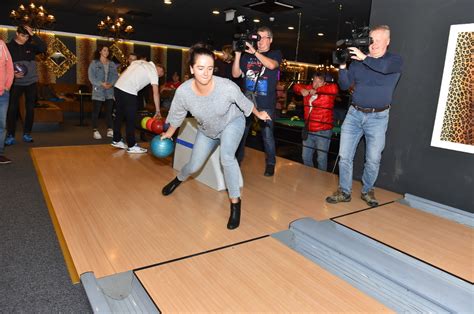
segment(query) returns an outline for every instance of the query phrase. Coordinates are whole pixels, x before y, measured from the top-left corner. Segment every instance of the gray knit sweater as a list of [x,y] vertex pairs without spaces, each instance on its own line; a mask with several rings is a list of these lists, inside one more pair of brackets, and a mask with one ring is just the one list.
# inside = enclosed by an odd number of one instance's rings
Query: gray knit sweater
[[177,128],[181,125],[187,114],[189,112],[196,118],[199,130],[207,136],[211,138],[218,138],[219,135],[230,122],[242,115],[249,116],[251,113],[254,105],[241,91],[239,87],[230,80],[213,75],[214,84],[214,88],[208,96],[197,96],[191,87],[192,79],[186,81],[176,90],[167,119],[167,121],[172,126]]

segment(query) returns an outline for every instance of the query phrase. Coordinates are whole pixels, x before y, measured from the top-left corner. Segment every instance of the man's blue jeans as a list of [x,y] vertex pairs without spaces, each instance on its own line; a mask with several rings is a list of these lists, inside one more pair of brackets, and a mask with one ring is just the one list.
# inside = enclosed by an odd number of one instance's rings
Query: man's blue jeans
[[317,168],[324,171],[327,171],[328,152],[331,140],[332,130],[325,130],[321,131],[315,132],[310,132],[307,139],[303,141],[302,158],[305,165],[310,167],[314,167],[313,156],[316,149],[317,151]]
[[224,178],[229,195],[229,198],[236,198],[240,197],[240,186],[239,182],[240,176],[239,166],[235,154],[245,129],[245,119],[243,115],[228,124],[217,139],[213,139],[208,137],[198,130],[191,155],[190,161],[184,165],[177,177],[180,181],[184,181],[192,174],[200,170],[208,159],[211,154],[220,142],[220,160],[224,173]]
[[[264,147],[265,155],[265,159],[266,165],[276,165],[276,149],[274,135],[274,126],[275,112],[271,109],[259,109],[259,111],[265,111],[269,114],[272,119],[266,121],[258,120],[261,129],[261,133]],[[244,157],[244,153],[246,141],[249,132],[254,118],[251,114],[246,120],[245,131],[240,144],[237,151],[236,156],[239,163],[243,161]]]
[[9,105],[9,91],[5,90],[3,94],[4,95],[0,95],[0,156],[3,156],[4,152],[5,139],[6,135],[6,123],[7,113]]
[[389,109],[381,112],[365,113],[357,110],[351,105],[342,126],[339,153],[340,160],[339,163],[339,181],[340,189],[344,192],[350,194],[352,189],[353,163],[354,155],[360,140],[362,136],[365,136],[366,145],[365,160],[362,182],[363,186],[362,193],[366,193],[373,188],[378,175],[381,157],[385,144],[385,134],[387,129],[389,117]]

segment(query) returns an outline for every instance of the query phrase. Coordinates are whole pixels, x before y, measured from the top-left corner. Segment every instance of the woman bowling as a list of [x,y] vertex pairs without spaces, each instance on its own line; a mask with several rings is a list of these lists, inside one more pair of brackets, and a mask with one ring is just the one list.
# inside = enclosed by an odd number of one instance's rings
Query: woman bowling
[[195,44],[190,51],[190,70],[194,78],[186,81],[176,90],[166,122],[170,125],[168,129],[161,137],[163,139],[172,137],[176,130],[182,123],[189,111],[198,121],[198,129],[190,160],[175,178],[162,189],[162,195],[169,195],[184,181],[192,174],[201,169],[213,151],[216,146],[220,144],[220,161],[224,171],[224,177],[230,200],[230,215],[227,226],[228,229],[236,229],[240,223],[241,204],[239,180],[239,166],[235,154],[243,134],[245,126],[245,117],[252,113],[261,120],[271,120],[270,116],[264,111],[258,111],[252,102],[243,95],[239,87],[229,79],[213,76],[215,55],[207,46],[200,44]]

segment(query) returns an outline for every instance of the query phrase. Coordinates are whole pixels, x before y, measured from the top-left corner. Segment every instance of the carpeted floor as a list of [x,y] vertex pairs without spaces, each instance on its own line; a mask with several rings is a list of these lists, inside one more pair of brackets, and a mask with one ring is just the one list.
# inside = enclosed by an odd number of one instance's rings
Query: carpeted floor
[[69,145],[82,145],[104,143],[109,143],[111,139],[93,140],[91,127],[81,127],[75,126],[78,122],[76,117],[67,118],[62,126],[54,130],[33,132],[34,143],[28,144],[20,141],[22,133],[21,126],[16,136],[18,144],[6,147],[5,155],[14,162],[7,165],[0,165],[0,313],[85,313],[92,312],[86,295],[81,284],[72,285],[63,258],[38,181],[29,152],[30,147]]

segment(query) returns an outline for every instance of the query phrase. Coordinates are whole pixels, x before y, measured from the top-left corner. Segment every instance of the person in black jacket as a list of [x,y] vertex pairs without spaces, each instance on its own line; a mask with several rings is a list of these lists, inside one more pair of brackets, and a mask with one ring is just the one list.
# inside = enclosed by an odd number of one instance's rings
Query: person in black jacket
[[37,87],[38,77],[35,56],[41,53],[45,53],[47,49],[46,43],[39,37],[33,33],[32,28],[26,25],[21,25],[17,28],[16,37],[7,44],[9,50],[14,64],[15,76],[13,85],[11,89],[9,109],[7,115],[7,136],[5,140],[5,145],[10,145],[15,144],[15,136],[16,122],[18,118],[19,100],[22,94],[25,94],[25,106],[26,116],[24,117],[23,136],[23,141],[28,142],[34,142],[31,133],[34,116],[34,107],[37,97]]

